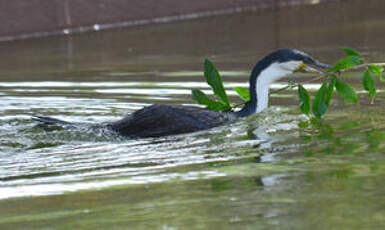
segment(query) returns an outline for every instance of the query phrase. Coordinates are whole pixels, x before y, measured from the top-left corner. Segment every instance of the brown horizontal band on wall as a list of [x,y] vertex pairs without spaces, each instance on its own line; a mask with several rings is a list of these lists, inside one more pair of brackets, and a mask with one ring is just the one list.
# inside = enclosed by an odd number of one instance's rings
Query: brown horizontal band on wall
[[201,12],[228,13],[235,12],[250,8],[255,10],[286,6],[297,4],[312,4],[321,0],[306,0],[198,0],[90,0],[0,0],[0,40],[12,40],[12,38],[22,38],[42,36],[52,34],[65,33],[71,30],[80,31],[82,27],[88,27],[98,29],[98,25],[111,24],[126,25],[144,22],[157,22],[167,21],[167,17],[177,20],[179,18],[184,19],[183,15],[198,13],[197,16],[205,16],[210,15]]

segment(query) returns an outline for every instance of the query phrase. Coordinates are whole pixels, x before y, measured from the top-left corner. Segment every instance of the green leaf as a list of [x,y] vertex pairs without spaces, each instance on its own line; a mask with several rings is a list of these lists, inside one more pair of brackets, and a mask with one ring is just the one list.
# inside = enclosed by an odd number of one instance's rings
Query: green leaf
[[313,101],[313,105],[312,109],[313,113],[317,118],[321,118],[323,114],[327,111],[332,95],[334,91],[334,86],[336,81],[337,80],[333,79],[329,82],[330,83],[324,82],[317,92],[315,97]]
[[357,56],[361,57],[361,54],[357,51],[351,48],[347,47],[341,47],[341,50],[345,51],[348,57],[349,56]]
[[380,81],[384,82],[385,80],[382,74],[384,72],[384,68],[382,66],[374,64],[370,64],[369,63],[368,68],[370,71],[372,73],[378,77]]
[[371,99],[371,103],[373,104],[374,103],[374,99],[376,95],[376,89],[375,82],[369,70],[367,70],[364,72],[363,81],[363,85],[364,89],[368,91]]
[[231,109],[230,106],[228,106],[220,102],[215,101],[207,97],[206,93],[205,95],[201,90],[194,89],[193,91],[192,89],[192,98],[200,104],[205,105],[206,105],[208,109],[218,111],[230,110]]
[[223,83],[218,71],[211,61],[210,61],[206,59],[204,65],[204,75],[208,84],[212,87],[215,96],[221,100],[225,105],[230,106],[229,100],[227,95],[224,89]]
[[234,87],[233,90],[235,90],[240,97],[246,101],[249,101],[250,99],[250,94],[249,90],[239,87]]
[[309,115],[310,111],[310,96],[308,92],[302,85],[298,85],[298,94],[300,102],[300,109],[304,115]]
[[322,84],[322,85],[317,92],[315,97],[313,101],[313,108],[312,106],[313,113],[316,117],[320,118],[326,111],[328,106],[327,107],[326,101],[326,97],[328,89],[327,84],[326,82]]
[[363,62],[363,58],[360,56],[353,55],[349,55],[344,58],[340,59],[333,67],[328,70],[330,72],[334,72],[346,69],[348,69],[359,64],[362,64]]
[[332,75],[331,79],[328,85],[327,98],[326,103],[327,101],[327,106],[329,106],[329,104],[333,95],[334,90],[337,79],[334,75]]
[[336,78],[336,82],[335,87],[337,91],[337,92],[345,101],[350,102],[357,103],[358,101],[357,95],[354,89],[348,84],[337,79]]

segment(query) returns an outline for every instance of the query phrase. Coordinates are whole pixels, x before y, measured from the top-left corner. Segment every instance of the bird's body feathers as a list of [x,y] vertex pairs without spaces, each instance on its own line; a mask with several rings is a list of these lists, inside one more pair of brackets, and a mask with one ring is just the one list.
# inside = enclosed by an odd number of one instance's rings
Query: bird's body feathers
[[127,117],[115,122],[109,124],[109,127],[120,134],[125,136],[134,137],[155,137],[192,132],[212,128],[235,120],[236,116],[231,113],[225,113],[213,111],[199,107],[187,106],[179,106],[159,105],[155,104],[141,109],[135,112]]

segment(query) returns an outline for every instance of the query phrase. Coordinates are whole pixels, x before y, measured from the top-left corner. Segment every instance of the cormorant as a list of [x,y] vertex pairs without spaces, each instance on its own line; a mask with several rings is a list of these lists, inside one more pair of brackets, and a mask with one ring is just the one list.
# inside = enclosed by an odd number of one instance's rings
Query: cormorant
[[271,53],[258,62],[253,69],[249,79],[250,101],[246,102],[244,106],[240,111],[234,112],[218,112],[199,107],[189,106],[181,106],[154,104],[143,108],[118,121],[106,124],[98,125],[89,125],[69,122],[42,116],[33,116],[32,119],[40,122],[45,125],[57,125],[67,127],[75,127],[106,128],[112,130],[121,135],[129,137],[157,137],[192,132],[200,130],[208,129],[234,121],[239,118],[249,116],[255,113],[259,113],[268,107],[269,91],[270,84],[287,75],[299,70],[307,72],[321,71],[311,67],[326,69],[331,66],[320,62],[309,55],[301,51],[293,49],[281,49]]

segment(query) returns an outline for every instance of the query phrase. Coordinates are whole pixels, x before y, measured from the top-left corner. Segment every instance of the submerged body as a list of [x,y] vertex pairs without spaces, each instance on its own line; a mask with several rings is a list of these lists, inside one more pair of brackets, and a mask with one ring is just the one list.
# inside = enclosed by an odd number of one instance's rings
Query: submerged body
[[94,125],[78,124],[42,116],[34,116],[31,118],[45,125],[56,125],[68,127],[87,127],[91,129],[107,128],[121,135],[129,137],[157,137],[198,131],[208,129],[234,121],[240,117],[245,117],[262,111],[267,108],[269,96],[269,87],[271,83],[297,70],[308,70],[306,65],[310,65],[322,68],[329,68],[330,66],[319,62],[307,54],[297,50],[287,49],[283,49],[274,52],[265,57],[255,65],[251,74],[249,81],[250,99],[240,111],[236,112],[218,112],[199,107],[187,106],[152,105],[141,109],[122,119],[108,124]]
[[40,116],[32,116],[33,119],[47,125],[57,125],[69,128],[108,129],[113,131],[123,136],[130,137],[156,137],[193,132],[213,128],[228,123],[233,122],[239,117],[234,113],[218,112],[199,107],[189,106],[174,106],[154,104],[143,108],[120,120],[103,125],[91,125],[73,123],[48,117]]

